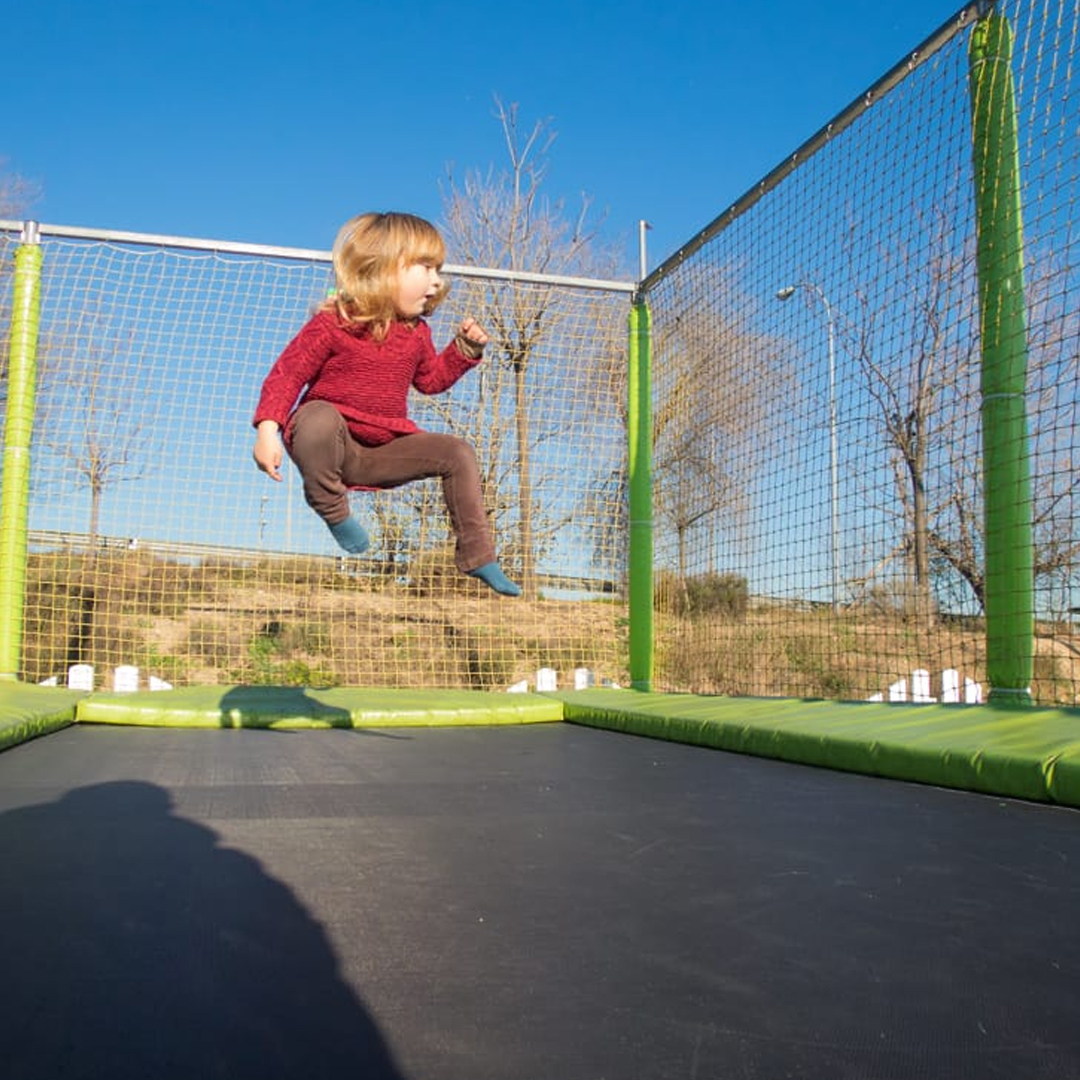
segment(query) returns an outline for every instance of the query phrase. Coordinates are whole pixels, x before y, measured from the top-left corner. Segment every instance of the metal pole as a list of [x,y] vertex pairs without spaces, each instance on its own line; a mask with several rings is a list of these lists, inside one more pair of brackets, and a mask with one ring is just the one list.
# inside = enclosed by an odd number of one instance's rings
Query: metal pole
[[643,280],[646,276],[647,272],[646,237],[646,233],[651,227],[648,222],[643,219],[639,221],[639,280]]
[[[331,252],[314,249],[282,247],[218,240],[112,230],[106,230],[41,223],[36,226],[42,235],[84,239],[104,242],[152,246],[327,263],[331,261]],[[452,264],[442,266],[442,274],[466,279],[507,281],[542,284],[632,294],[637,291],[637,282],[622,280],[609,280],[526,272]],[[17,227],[19,223],[0,219],[0,229]]]
[[16,250],[11,322],[5,431],[0,498],[0,681],[17,681],[21,665],[21,649],[24,618],[30,474],[30,454],[34,421],[36,382],[36,357],[40,318],[40,283],[43,258],[36,223],[27,221],[23,228],[21,246]]
[[291,466],[291,462],[287,462],[286,481],[286,511],[285,534],[285,550],[291,554],[293,550],[292,541],[293,484],[293,469]]
[[833,610],[837,611],[840,605],[841,583],[839,556],[840,537],[839,512],[838,439],[835,348],[835,329],[832,308],[822,292],[822,300],[826,307],[828,328],[830,437],[831,487],[832,585],[833,592],[832,599]]
[[790,155],[690,240],[661,262],[639,285],[640,292],[646,294],[662,280],[773,190],[794,170],[804,165],[823,148],[834,145],[839,135],[863,116],[867,110],[883,99],[908,76],[925,65],[958,34],[966,30],[977,16],[981,16],[994,0],[977,0],[966,5],[907,56],[807,140]]
[[[841,581],[839,558],[839,501],[838,434],[836,382],[835,327],[832,306],[821,287],[811,282],[800,282],[798,287],[812,293],[821,301],[825,311],[827,324],[830,463],[831,603],[834,612],[840,607]],[[784,302],[794,294],[796,286],[787,286],[777,291],[777,298]]]

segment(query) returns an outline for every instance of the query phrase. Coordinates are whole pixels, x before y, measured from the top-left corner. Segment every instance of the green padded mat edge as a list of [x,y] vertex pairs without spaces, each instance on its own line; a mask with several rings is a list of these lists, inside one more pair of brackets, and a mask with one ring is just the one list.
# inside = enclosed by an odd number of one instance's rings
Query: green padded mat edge
[[0,751],[68,726],[75,722],[75,711],[78,700],[85,696],[80,692],[59,688],[31,686],[13,682],[0,682]]
[[263,728],[286,729],[482,725],[562,721],[562,703],[533,695],[453,690],[408,690],[345,688],[316,689],[258,686],[196,687],[164,691],[129,693],[95,693],[79,702],[76,714],[78,722],[90,723],[203,728]]
[[815,700],[731,698],[600,689],[533,694],[457,690],[321,689],[246,686],[193,688],[129,694],[86,693],[0,682],[0,750],[75,723],[202,728],[262,728],[291,729],[493,725],[567,721],[617,731],[799,763],[992,794],[1080,807],[1080,709],[1006,709],[987,706],[890,704]]
[[564,718],[569,722],[799,763],[1012,797],[1080,806],[1080,709],[1007,709],[987,706],[848,703],[820,700],[732,698],[601,690],[555,693],[565,706]]

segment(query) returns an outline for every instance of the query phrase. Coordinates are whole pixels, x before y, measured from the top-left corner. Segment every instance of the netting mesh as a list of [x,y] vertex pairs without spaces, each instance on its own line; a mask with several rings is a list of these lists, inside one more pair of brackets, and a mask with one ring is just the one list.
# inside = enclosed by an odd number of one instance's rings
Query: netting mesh
[[[370,557],[344,559],[301,498],[294,470],[274,486],[251,465],[250,414],[266,369],[331,283],[325,259],[242,255],[46,237],[23,676],[58,677],[73,664],[130,665],[174,684],[233,681],[504,688],[552,668],[563,686],[577,667],[600,681],[626,679],[624,581],[627,556],[625,292],[461,275],[432,328],[440,345],[463,314],[478,314],[496,338],[483,368],[442,397],[414,402],[421,426],[463,434],[477,446],[502,562],[526,588],[523,601],[502,602],[453,570],[440,492],[433,482],[356,498],[356,511],[376,540]],[[656,687],[709,693],[982,700],[988,682],[987,602],[1001,586],[987,570],[977,206],[968,51],[977,5],[971,4],[898,69],[647,280],[653,335]],[[1075,490],[1080,322],[1076,209],[1080,148],[1077,0],[1020,0],[996,8],[1011,23],[1023,229],[1030,509],[1035,591],[1034,700],[1074,705],[1080,698],[1073,570],[1080,547]],[[0,233],[0,275],[9,276],[14,236]]]
[[[715,235],[651,286],[648,298],[654,318],[659,685],[736,694],[975,698],[986,690],[979,375],[979,318],[967,20],[958,34],[867,107],[769,190],[717,224]],[[1034,694],[1037,700],[1076,702],[1079,689],[1070,617],[1078,527],[1074,494],[1078,349],[1076,200],[1080,122],[1076,3],[1009,4],[1016,42],[1013,66],[1020,128],[1028,320],[1028,400],[1034,495],[1037,642]]]
[[345,557],[305,502],[291,462],[280,485],[261,475],[252,460],[254,406],[268,368],[331,285],[331,270],[322,258],[257,257],[45,236],[22,675],[33,682],[64,675],[74,665],[94,665],[97,685],[107,685],[118,665],[173,685],[219,683],[507,688],[550,668],[563,687],[584,667],[595,681],[623,679],[618,627],[621,611],[621,487],[625,441],[622,399],[627,296],[601,290],[456,277],[451,295],[431,321],[440,348],[466,312],[476,315],[493,334],[485,363],[445,395],[414,398],[409,411],[422,428],[466,435],[477,449],[501,561],[525,590],[524,600],[503,600],[453,567],[448,522],[438,481],[423,481],[388,492],[354,494],[354,510],[373,537],[372,551],[361,558]]

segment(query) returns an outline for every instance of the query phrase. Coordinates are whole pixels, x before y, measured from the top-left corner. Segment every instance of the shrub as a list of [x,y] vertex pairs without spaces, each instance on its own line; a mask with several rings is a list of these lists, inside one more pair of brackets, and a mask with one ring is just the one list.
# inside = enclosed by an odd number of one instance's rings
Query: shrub
[[683,578],[668,572],[658,576],[654,601],[658,610],[685,617],[719,616],[741,621],[745,619],[748,607],[749,595],[747,580],[744,576],[733,573],[710,572],[705,574]]
[[411,561],[408,568],[409,587],[413,594],[424,597],[443,597],[447,596],[480,597],[488,594],[487,587],[460,571],[455,564],[453,544],[449,544],[427,550],[415,556]]
[[234,680],[260,685],[309,686],[338,686],[341,680],[335,672],[309,665],[305,660],[287,655],[288,650],[284,640],[284,628],[279,624],[271,622],[249,640],[247,648],[247,659],[234,673]]
[[444,623],[444,631],[448,645],[457,657],[470,688],[483,690],[502,689],[512,682],[519,652],[518,644],[500,629],[481,626],[459,628]]

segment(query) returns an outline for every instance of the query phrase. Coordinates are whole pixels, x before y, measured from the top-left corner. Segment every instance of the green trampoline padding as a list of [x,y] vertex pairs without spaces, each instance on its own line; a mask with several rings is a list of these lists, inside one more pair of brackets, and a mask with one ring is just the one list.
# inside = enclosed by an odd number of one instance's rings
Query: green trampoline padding
[[670,694],[629,694],[612,690],[557,694],[565,705],[565,720],[631,733],[801,763],[988,793],[1080,806],[1080,709],[1005,709],[987,706],[842,703],[827,701],[706,697]]
[[517,694],[460,690],[414,690],[346,688],[320,689],[251,686],[197,687],[159,692],[82,694],[66,690],[0,683],[0,749],[76,722],[104,724],[205,728],[358,728],[418,726],[482,726],[567,721],[629,733],[799,763],[1004,796],[1080,806],[1080,709],[1007,709],[989,706],[891,704],[775,699],[733,698],[598,689],[544,694]]
[[507,724],[558,721],[562,719],[561,703],[533,695],[461,691],[340,688],[322,689],[251,686],[197,687],[166,691],[131,693],[96,693],[80,702],[76,714],[79,722],[199,728],[365,728],[377,726],[449,726]]
[[75,722],[75,706],[84,693],[60,688],[32,686],[12,681],[0,683],[0,750],[65,727]]

